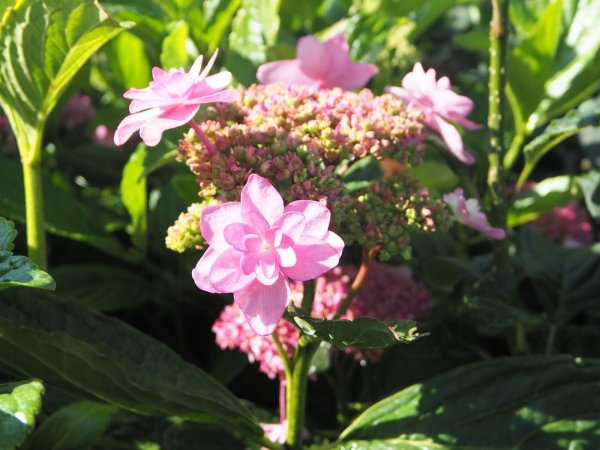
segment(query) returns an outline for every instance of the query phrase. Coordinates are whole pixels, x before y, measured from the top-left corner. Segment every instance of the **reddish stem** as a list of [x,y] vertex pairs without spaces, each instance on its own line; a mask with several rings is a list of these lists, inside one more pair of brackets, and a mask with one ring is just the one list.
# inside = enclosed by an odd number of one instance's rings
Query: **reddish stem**
[[192,118],[189,123],[191,127],[195,132],[207,150],[211,155],[216,155],[216,149],[214,146],[202,131],[202,130],[198,123]]

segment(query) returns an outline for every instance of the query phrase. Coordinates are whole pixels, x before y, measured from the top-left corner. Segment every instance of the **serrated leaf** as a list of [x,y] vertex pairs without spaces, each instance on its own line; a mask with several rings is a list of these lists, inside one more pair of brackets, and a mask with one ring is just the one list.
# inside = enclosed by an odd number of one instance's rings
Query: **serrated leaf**
[[76,73],[101,46],[124,29],[117,23],[93,0],[23,0],[16,3],[12,11],[4,19],[0,28],[0,106],[8,117],[20,148],[30,158],[29,149],[35,150],[36,142],[40,140],[45,122],[60,96]]
[[119,410],[115,406],[94,402],[85,401],[70,404],[59,409],[43,422],[28,439],[26,443],[20,450],[89,450],[105,432],[112,417]]
[[519,253],[522,265],[527,276],[531,278],[539,301],[549,316],[549,323],[559,326],[566,323],[580,312],[591,306],[600,304],[598,294],[600,290],[600,249],[595,247],[575,249],[565,248],[545,240],[531,230],[522,229],[519,241]]
[[99,311],[112,311],[132,308],[140,305],[150,299],[153,293],[149,286],[149,281],[138,273],[132,272],[122,267],[111,266],[99,264],[79,264],[60,266],[52,271],[58,286],[56,293],[62,297],[70,298],[87,307]]
[[408,343],[423,336],[417,332],[416,322],[411,320],[385,322],[369,317],[359,317],[352,320],[341,319],[333,320],[316,319],[293,313],[293,319],[306,335],[317,338],[327,342],[340,349],[352,346],[362,348],[380,348],[399,343]]
[[0,450],[14,450],[24,441],[26,437],[33,429],[35,425],[35,418],[41,409],[41,398],[44,392],[44,386],[39,380],[29,381],[30,382],[15,383],[0,385]]
[[579,177],[564,175],[562,176],[547,178],[541,181],[525,193],[518,195],[511,205],[507,214],[507,222],[510,227],[518,226],[536,219],[542,214],[556,208],[580,199],[582,194],[579,185]]
[[139,144],[127,163],[124,168],[120,187],[122,200],[130,215],[131,219],[131,225],[129,229],[134,245],[143,252],[146,252],[147,242],[148,223],[147,214],[147,192],[146,179],[144,175],[145,167],[144,163],[147,153],[145,144]]
[[505,358],[464,366],[420,384],[413,385],[373,405],[358,417],[342,434],[338,443],[332,447],[339,449],[450,450],[536,450],[586,448],[592,449],[600,446],[600,368],[600,361],[592,359],[586,360],[569,356],[533,356]]
[[[43,190],[46,202],[45,206],[46,230],[57,235],[84,242],[104,252],[125,260],[132,260],[136,257],[124,249],[118,240],[104,229],[104,225],[114,218],[106,211],[92,204],[85,204],[77,199],[74,194],[63,191],[53,184],[51,180],[43,176]],[[0,157],[0,190],[3,194],[0,198],[0,214],[22,223],[25,223],[25,202],[22,187],[23,183],[22,172],[18,164]]]
[[46,383],[86,397],[93,397],[141,414],[164,416],[175,415],[192,421],[213,422],[252,437],[262,436],[262,431],[247,408],[224,387],[200,369],[184,361],[174,352],[164,345],[116,319],[111,318],[54,295],[33,295],[28,291],[17,288],[0,293],[0,366],[9,371],[40,376]]
[[56,286],[54,281],[50,275],[39,269],[39,267],[27,258],[23,256],[14,256],[11,250],[13,249],[13,242],[17,234],[13,222],[0,217],[0,291],[7,288],[15,286],[25,286],[51,290],[55,289]]

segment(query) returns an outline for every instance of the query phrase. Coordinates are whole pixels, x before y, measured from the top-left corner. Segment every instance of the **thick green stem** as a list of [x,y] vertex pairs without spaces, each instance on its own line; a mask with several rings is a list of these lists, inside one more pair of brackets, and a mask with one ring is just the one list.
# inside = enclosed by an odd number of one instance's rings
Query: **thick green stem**
[[287,402],[287,420],[288,426],[286,442],[289,447],[294,450],[302,448],[303,435],[305,416],[306,397],[309,371],[312,359],[318,347],[318,343],[314,343],[302,342],[302,338],[297,351],[297,352],[291,380],[288,380],[289,386]]
[[[492,212],[492,221],[496,226],[506,227],[506,184],[503,161],[505,149],[504,136],[504,128],[505,120],[504,113],[506,96],[505,92],[506,76],[505,72],[506,60],[506,53],[508,30],[507,21],[509,0],[492,0],[492,18],[490,26],[489,96],[488,119],[490,153],[489,157],[488,186],[491,194],[493,207]],[[506,239],[495,243],[495,254],[497,265],[501,268],[510,268],[510,261]]]
[[28,257],[44,271],[47,267],[46,242],[45,229],[44,204],[41,168],[39,159],[35,158],[22,161],[24,191],[25,193],[26,218]]

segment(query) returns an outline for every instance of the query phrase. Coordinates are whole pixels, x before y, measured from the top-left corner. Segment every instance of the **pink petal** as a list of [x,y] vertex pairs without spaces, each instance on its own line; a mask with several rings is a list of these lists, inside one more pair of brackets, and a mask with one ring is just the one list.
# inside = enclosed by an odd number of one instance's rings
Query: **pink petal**
[[317,201],[307,200],[298,200],[287,205],[284,209],[286,213],[291,212],[296,212],[302,214],[305,220],[304,230],[303,234],[318,238],[322,238],[327,232],[329,227],[331,214],[328,208]]
[[229,86],[232,80],[232,75],[229,71],[224,71],[206,78],[204,81],[211,89],[216,90],[220,90],[224,89]]
[[290,289],[288,281],[284,276],[280,276],[276,283],[270,286],[265,286],[256,281],[240,291],[234,293],[234,299],[236,303],[242,311],[251,328],[258,334],[263,336],[271,334],[275,329],[284,312],[290,297]]
[[388,86],[385,88],[385,92],[392,95],[397,98],[403,101],[404,103],[409,104],[414,100],[412,96],[403,88],[401,87],[392,86]]
[[281,267],[291,267],[297,264],[297,259],[296,254],[292,246],[287,247],[280,247],[276,249],[279,256],[280,262]]
[[304,231],[306,226],[306,222],[305,215],[299,211],[297,212],[289,209],[290,205],[298,202],[293,202],[285,207],[284,210],[285,211],[273,225],[275,227],[279,227],[284,234],[290,237],[294,241],[298,240]]
[[[271,225],[282,215],[284,210],[283,199],[275,188],[264,178],[253,173],[249,178],[241,193],[241,201],[242,215],[244,218],[251,213],[256,213],[261,216]],[[245,219],[244,223],[248,223]]]
[[167,72],[166,72],[162,69],[158,67],[153,67],[152,72],[153,79],[161,84],[166,80],[167,76]]
[[259,82],[263,84],[281,83],[287,85],[304,85],[318,88],[320,84],[320,80],[314,80],[307,75],[301,70],[299,60],[284,60],[267,63],[259,66],[256,76]]
[[462,139],[459,133],[455,127],[440,117],[434,115],[433,120],[436,125],[432,128],[440,133],[450,152],[462,162],[466,164],[473,164],[476,160],[472,154],[464,150]]
[[373,76],[377,74],[379,70],[374,64],[350,63],[345,67],[341,73],[326,77],[326,85],[322,87],[330,88],[337,87],[347,90],[352,90],[364,87]]
[[218,55],[219,49],[218,51],[218,47],[213,54],[211,58],[207,63],[207,64],[202,72],[199,76],[200,79],[205,78],[208,74],[212,68],[215,62]]
[[122,120],[118,126],[114,136],[114,141],[116,145],[122,145],[149,120],[158,117],[162,112],[159,108],[154,108],[149,110],[129,115]]
[[196,266],[192,271],[192,277],[197,287],[202,290],[213,293],[219,293],[209,282],[209,274],[216,260],[220,255],[220,253],[210,246],[205,252],[198,262]]
[[[235,249],[242,252],[247,251],[246,242],[249,237],[245,226],[241,223],[231,223],[224,228],[223,235],[228,244],[230,244]],[[254,235],[249,235],[257,238],[259,236]]]
[[326,242],[331,246],[341,255],[345,246],[345,244],[341,237],[335,233],[331,231],[328,231],[325,236],[324,238],[325,242]]
[[154,146],[158,144],[165,130],[172,129],[187,123],[194,117],[199,108],[197,105],[191,105],[187,106],[178,106],[162,112],[160,117],[150,119],[141,126],[140,131],[140,135],[144,142],[149,146]]
[[192,75],[197,78],[199,75],[202,66],[203,60],[203,55],[199,55],[195,61],[190,69],[189,74]]
[[321,43],[319,40],[312,36],[306,36],[299,39],[297,45],[297,58],[299,61],[299,67],[301,71],[313,80],[319,80],[324,79],[332,64],[332,59],[331,54],[326,47],[326,44]]
[[242,253],[233,249],[229,249],[222,252],[214,261],[209,274],[209,282],[216,290],[226,293],[236,292],[242,289],[255,280],[255,276],[251,274],[245,274],[241,268],[241,261]]
[[256,279],[259,282],[265,285],[269,286],[273,284],[278,280],[279,276],[279,266],[277,262],[276,257],[274,253],[264,253],[259,256],[258,260],[258,264],[255,271]]
[[240,98],[240,93],[235,89],[228,89],[218,92],[206,94],[207,86],[203,86],[199,84],[192,93],[193,98],[192,98],[186,102],[192,102],[199,105],[209,103],[215,102],[230,103],[236,101]]
[[224,231],[229,224],[242,222],[241,206],[239,202],[228,202],[218,205],[208,206],[203,209],[201,217],[200,226],[201,234],[207,242],[212,248],[224,250],[231,247],[225,238]]
[[[341,254],[341,249],[335,247],[324,240],[313,238],[304,238],[301,245],[297,244],[293,247],[298,261],[294,267],[282,268],[282,271],[290,278],[294,280],[303,281],[314,279],[338,265]],[[334,237],[332,241],[336,241]]]

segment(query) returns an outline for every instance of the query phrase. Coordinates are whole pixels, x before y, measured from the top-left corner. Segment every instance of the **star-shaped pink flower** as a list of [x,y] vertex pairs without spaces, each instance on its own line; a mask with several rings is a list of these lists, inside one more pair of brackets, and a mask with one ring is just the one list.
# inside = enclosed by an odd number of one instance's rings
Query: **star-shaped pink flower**
[[457,94],[451,90],[450,80],[445,76],[436,81],[436,71],[432,69],[425,71],[420,63],[416,63],[412,71],[405,76],[402,81],[402,87],[389,86],[384,90],[407,103],[415,106],[423,112],[425,125],[440,134],[450,152],[462,162],[468,164],[473,164],[475,160],[474,156],[465,150],[460,133],[452,123],[456,123],[470,130],[478,129],[482,126],[469,120],[465,117],[473,110],[474,104],[470,98]]
[[129,108],[130,114],[121,121],[114,135],[114,141],[116,145],[122,145],[138,130],[143,141],[149,146],[154,146],[158,144],[164,131],[174,128],[192,121],[201,104],[217,102],[234,102],[240,94],[234,89],[224,89],[230,84],[232,76],[230,72],[224,71],[212,76],[207,76],[215,61],[218,51],[215,52],[201,73],[203,55],[199,56],[193,64],[189,72],[185,72],[182,68],[177,69],[171,68],[168,72],[155,66],[152,71],[153,78],[148,87],[141,89],[133,88],[124,93],[124,97],[132,101]]
[[280,83],[288,85],[305,85],[320,89],[329,89],[337,87],[347,90],[353,90],[364,86],[378,71],[378,68],[373,64],[354,63],[350,60],[348,43],[343,34],[337,34],[323,43],[311,35],[298,39],[296,59],[275,61],[261,65],[257,73],[257,78],[261,84]]
[[475,199],[465,199],[463,188],[457,187],[454,192],[443,195],[444,200],[451,208],[457,221],[477,230],[493,239],[501,240],[505,238],[506,232],[501,228],[495,228],[490,226],[486,216],[480,209],[479,202]]
[[241,201],[206,207],[203,211],[200,226],[201,231],[209,246],[192,273],[196,285],[203,290],[215,293],[233,293],[235,301],[253,330],[260,335],[272,334],[290,299],[290,287],[288,279],[303,281],[315,279],[338,264],[344,245],[340,237],[329,230],[330,212],[325,206],[316,201],[304,200],[295,201],[284,207],[283,199],[277,191],[266,179],[254,174],[249,177],[241,193]]

